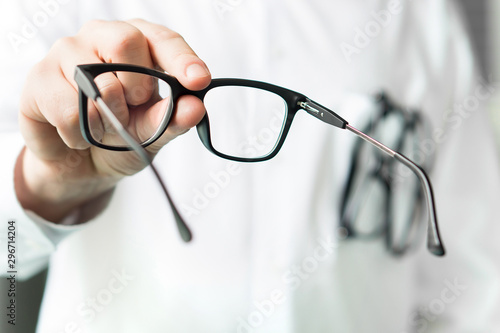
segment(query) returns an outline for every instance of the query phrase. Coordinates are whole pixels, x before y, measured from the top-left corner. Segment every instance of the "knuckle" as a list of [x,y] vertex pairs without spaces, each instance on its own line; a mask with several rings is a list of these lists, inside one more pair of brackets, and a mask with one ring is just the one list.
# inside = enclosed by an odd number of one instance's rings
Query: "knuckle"
[[133,87],[127,91],[126,96],[125,96],[128,103],[129,104],[135,106],[140,105],[146,102],[150,99],[150,92],[147,91],[143,88],[139,86],[135,86]]
[[151,98],[158,88],[157,82],[153,78],[146,76],[144,76],[137,79],[136,82],[125,89],[125,96],[128,103],[132,105],[138,105],[142,104],[146,102]]
[[122,88],[117,81],[118,80],[111,79],[104,77],[98,77],[98,79],[96,79],[96,83],[98,87],[99,91],[105,100],[110,99],[115,99],[119,97],[122,93]]
[[68,147],[72,149],[82,149],[86,147],[86,145],[80,133],[79,126],[79,108],[75,105],[71,105],[60,111],[61,115],[59,119],[55,125],[60,136]]
[[125,98],[123,88],[121,84],[117,79],[109,78],[103,78],[98,82],[96,82],[102,97],[108,106],[113,112],[118,119],[122,122],[126,122],[128,118],[128,109]]
[[183,42],[185,42],[183,37],[178,33],[172,30],[166,28],[162,28],[153,32],[150,37],[151,42],[155,44],[163,42],[167,40],[173,40],[178,39]]
[[33,66],[30,72],[29,76],[36,79],[40,78],[44,76],[50,71],[51,71],[51,67],[52,67],[46,57]]
[[126,21],[127,23],[134,24],[140,24],[147,23],[147,21],[141,18],[137,17],[135,18],[133,18]]
[[67,36],[65,37],[60,38],[53,44],[52,49],[52,50],[57,52],[58,51],[68,49],[74,47],[76,43],[76,39],[75,38],[70,36]]
[[100,28],[107,22],[103,20],[94,19],[94,20],[87,21],[87,22],[83,24],[82,28],[80,29],[80,33],[87,33],[95,31],[95,30]]
[[127,27],[123,28],[116,34],[116,38],[111,48],[111,52],[115,55],[120,55],[136,50],[147,47],[147,42],[144,36],[141,31],[136,28],[132,26],[127,24]]
[[62,113],[63,121],[64,125],[67,127],[74,129],[78,128],[80,119],[79,118],[79,107],[76,105],[72,105],[65,108]]
[[48,57],[46,57],[34,65],[29,71],[25,85],[25,89],[29,88],[33,90],[30,92],[36,94],[40,92],[39,86],[53,77],[54,77],[54,73],[57,73],[58,64],[52,59]]
[[79,142],[76,142],[78,141],[74,139],[69,137],[62,137],[63,140],[67,147],[73,150],[79,149],[80,147]]
[[82,139],[77,138],[73,137],[64,137],[62,138],[67,147],[73,150],[79,150],[88,148],[89,145]]
[[184,65],[194,61],[197,57],[194,55],[190,53],[182,52],[181,51],[174,54],[173,58],[173,62],[177,64],[178,64],[179,67],[183,67]]

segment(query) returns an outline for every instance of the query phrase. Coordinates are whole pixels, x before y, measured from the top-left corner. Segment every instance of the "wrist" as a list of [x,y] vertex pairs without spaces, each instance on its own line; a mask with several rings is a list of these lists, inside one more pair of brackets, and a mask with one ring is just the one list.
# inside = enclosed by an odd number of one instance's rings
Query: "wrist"
[[121,178],[109,176],[101,176],[91,170],[94,168],[90,165],[90,159],[82,159],[78,166],[73,167],[52,161],[45,161],[36,157],[28,148],[24,148],[20,154],[16,163],[14,174],[14,180],[17,197],[23,208],[34,212],[46,220],[58,223],[77,208],[111,190]]

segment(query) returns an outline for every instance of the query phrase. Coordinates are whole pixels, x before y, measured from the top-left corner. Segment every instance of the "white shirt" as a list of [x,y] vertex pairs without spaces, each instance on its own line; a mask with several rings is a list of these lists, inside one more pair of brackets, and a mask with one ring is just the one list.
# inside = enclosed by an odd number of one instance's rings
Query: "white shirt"
[[[435,332],[499,332],[499,259],[497,207],[500,198],[497,154],[485,112],[473,101],[486,101],[484,85],[477,79],[470,49],[456,4],[451,1],[243,1],[75,1],[21,1],[1,11],[5,24],[1,60],[1,148],[7,157],[1,165],[1,222],[15,218],[19,231],[19,277],[29,277],[50,262],[50,271],[37,332],[404,332],[432,327]],[[298,91],[339,113],[354,125],[361,124],[373,108],[372,94],[384,89],[400,104],[421,109],[433,123],[433,135],[422,148],[437,156],[432,174],[441,230],[448,254],[443,258],[432,257],[422,245],[419,251],[398,259],[388,255],[382,241],[337,240],[338,209],[355,138],[351,133],[327,125],[302,112],[296,116],[282,151],[273,160],[259,164],[235,164],[208,153],[192,130],[167,145],[154,160],[195,236],[191,244],[181,242],[167,202],[150,169],[120,182],[107,209],[94,220],[80,226],[55,226],[24,211],[17,202],[12,183],[14,162],[23,144],[16,125],[18,98],[27,70],[46,53],[51,44],[60,37],[75,34],[83,23],[94,18],[123,20],[139,16],[178,31],[208,65],[214,77],[240,77],[271,82]],[[13,37],[12,33],[25,37],[21,43]],[[416,317],[419,307],[425,315]]]

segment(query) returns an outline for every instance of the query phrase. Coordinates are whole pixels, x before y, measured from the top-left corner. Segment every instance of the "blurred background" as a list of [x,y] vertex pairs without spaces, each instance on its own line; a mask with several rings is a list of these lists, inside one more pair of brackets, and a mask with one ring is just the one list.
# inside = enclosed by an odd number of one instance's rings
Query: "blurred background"
[[[500,1],[494,0],[459,0],[462,4],[464,14],[479,63],[482,76],[491,83],[498,82],[500,79]],[[495,97],[490,100],[489,109],[491,119],[495,126],[496,132],[497,145],[500,147],[500,90],[496,89]]]
[[[490,83],[500,80],[500,1],[496,0],[458,0],[462,5],[464,15],[483,78]],[[19,295],[18,293],[17,321],[14,330],[12,326],[6,324],[5,320],[0,321],[0,332],[19,332],[26,333],[35,332],[36,323],[38,319],[38,312],[43,292],[47,271],[44,271],[27,281],[18,283]],[[490,100],[489,109],[490,116],[496,130],[496,139],[500,152],[500,92],[499,85],[496,90],[496,96]],[[5,309],[7,297],[0,297],[0,308]],[[7,281],[0,280],[0,290],[7,290]]]

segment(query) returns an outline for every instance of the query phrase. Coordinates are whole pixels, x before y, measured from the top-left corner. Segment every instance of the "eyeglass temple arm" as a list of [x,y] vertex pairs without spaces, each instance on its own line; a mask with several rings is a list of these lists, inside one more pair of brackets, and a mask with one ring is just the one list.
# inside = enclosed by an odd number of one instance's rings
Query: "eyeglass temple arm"
[[176,222],[179,233],[182,239],[186,242],[192,241],[192,233],[178,211],[167,189],[167,188],[158,172],[152,163],[152,160],[145,150],[136,140],[131,137],[109,108],[104,102],[101,97],[97,97],[97,104],[98,104],[119,134],[130,146],[135,151],[145,164],[151,167],[161,186],[169,203]]
[[334,112],[324,107],[317,103],[307,99],[308,100],[298,102],[298,105],[310,114],[319,119],[334,126],[351,131],[359,137],[375,146],[413,171],[419,179],[424,189],[429,213],[427,236],[427,247],[430,252],[437,256],[442,256],[446,253],[440,236],[437,219],[437,215],[433,190],[428,176],[424,170],[419,166],[403,155],[391,149],[369,136],[353,127],[346,121]]
[[186,242],[192,241],[192,233],[178,211],[163,181],[158,172],[152,163],[152,160],[143,147],[133,138],[129,134],[107,105],[102,99],[99,91],[92,78],[85,74],[81,69],[77,67],[75,73],[75,80],[84,93],[90,98],[96,102],[117,132],[132,149],[141,159],[145,164],[151,167],[161,186],[166,196],[169,203],[176,222],[177,227],[181,237]]
[[192,239],[192,234],[189,228],[178,211],[172,199],[162,178],[155,167],[151,161],[150,166],[153,171],[165,194],[169,203],[176,222],[177,227],[180,235],[182,239],[186,242],[190,242]]

